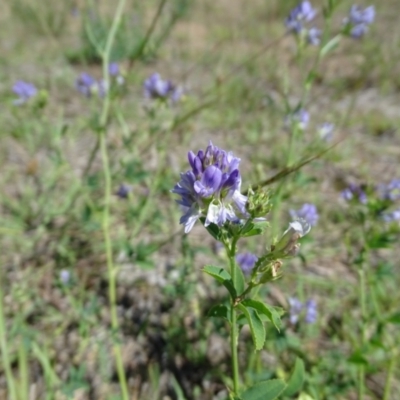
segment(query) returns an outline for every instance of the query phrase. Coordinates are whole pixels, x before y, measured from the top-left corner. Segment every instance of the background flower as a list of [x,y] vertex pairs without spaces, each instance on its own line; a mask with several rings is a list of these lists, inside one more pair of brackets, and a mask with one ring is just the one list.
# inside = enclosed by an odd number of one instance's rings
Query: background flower
[[319,218],[319,217],[316,206],[313,204],[309,203],[305,203],[299,210],[290,210],[289,212],[290,214],[293,219],[297,218],[301,218],[308,222],[311,226],[315,226],[316,225]]
[[18,81],[14,84],[12,89],[15,94],[19,97],[18,99],[14,101],[14,104],[19,105],[24,103],[37,94],[37,90],[35,86],[31,83],[27,82],[20,80],[22,81]]
[[238,253],[236,256],[236,261],[239,266],[242,270],[245,275],[249,275],[254,267],[255,264],[258,259],[259,258],[255,255],[251,253],[247,252],[248,253]]

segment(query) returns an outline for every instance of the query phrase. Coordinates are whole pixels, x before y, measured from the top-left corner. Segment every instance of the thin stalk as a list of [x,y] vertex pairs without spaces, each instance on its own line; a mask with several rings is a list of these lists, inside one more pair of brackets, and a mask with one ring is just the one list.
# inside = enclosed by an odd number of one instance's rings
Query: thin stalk
[[389,367],[385,383],[384,393],[383,400],[390,400],[391,385],[392,381],[393,373],[395,369],[398,355],[395,351],[390,361]]
[[[108,293],[109,297],[111,320],[111,325],[113,333],[118,332],[119,325],[116,304],[116,281],[117,271],[113,263],[112,244],[110,230],[110,209],[112,190],[112,183],[109,159],[107,150],[106,135],[106,128],[109,115],[111,102],[110,93],[110,78],[108,69],[110,60],[110,54],[117,30],[120,25],[126,0],[120,0],[118,4],[108,36],[104,50],[101,54],[102,59],[104,84],[107,89],[103,101],[102,112],[99,120],[100,130],[99,134],[100,148],[103,167],[104,181],[104,206],[103,211],[102,224],[105,246],[109,284]],[[113,344],[113,349],[120,386],[123,400],[129,400],[128,388],[123,364],[121,347],[117,340]]]
[[152,35],[166,3],[166,0],[161,0],[158,7],[153,19],[146,33],[144,38],[141,43],[139,48],[134,57],[130,59],[128,69],[130,69],[133,65],[134,60],[142,56],[143,53],[148,43],[151,36]]
[[[116,333],[119,328],[118,318],[116,304],[116,283],[117,271],[113,263],[112,245],[110,231],[110,213],[111,191],[111,176],[105,134],[100,134],[100,145],[105,183],[104,206],[102,224],[105,245],[108,275],[109,283],[108,292],[110,307],[112,332]],[[123,365],[121,347],[118,342],[113,342],[113,350],[116,362],[117,372],[123,397],[124,400],[128,400],[129,398],[125,373]]]
[[20,399],[27,399],[29,392],[28,386],[29,388],[29,380],[28,361],[26,345],[23,337],[20,338],[21,342],[19,346],[18,355],[19,374],[20,376],[19,382],[20,388]]
[[[365,277],[364,262],[363,262],[359,271],[360,299],[361,313],[361,341],[362,347],[364,347],[366,336],[365,322],[366,314],[366,298],[365,294],[366,290],[365,285]],[[364,397],[364,392],[365,369],[364,365],[360,364],[359,368],[358,381],[358,400],[362,400]]]
[[3,292],[2,281],[0,284],[0,342],[2,357],[2,361],[6,376],[7,385],[10,397],[11,400],[17,400],[17,394],[14,379],[11,368],[11,365],[8,353],[7,335],[3,304],[4,296]]
[[[235,306],[233,298],[231,301],[231,328],[230,332],[231,346],[232,368],[233,384],[233,388],[234,394],[236,397],[239,393],[239,377],[238,354],[238,337],[237,316]],[[236,284],[235,261],[236,245],[236,241],[233,239],[230,249],[227,248],[228,255],[230,264],[230,270],[234,287]]]

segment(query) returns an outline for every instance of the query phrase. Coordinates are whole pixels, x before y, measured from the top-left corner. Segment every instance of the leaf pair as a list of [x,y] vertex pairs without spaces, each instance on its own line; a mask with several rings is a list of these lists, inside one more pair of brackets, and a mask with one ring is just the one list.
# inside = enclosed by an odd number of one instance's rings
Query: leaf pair
[[235,400],[272,400],[276,399],[280,396],[285,397],[291,397],[301,389],[304,381],[305,372],[304,363],[299,357],[296,361],[293,371],[287,383],[286,383],[281,379],[276,379],[259,382],[243,392],[240,396],[235,398]]

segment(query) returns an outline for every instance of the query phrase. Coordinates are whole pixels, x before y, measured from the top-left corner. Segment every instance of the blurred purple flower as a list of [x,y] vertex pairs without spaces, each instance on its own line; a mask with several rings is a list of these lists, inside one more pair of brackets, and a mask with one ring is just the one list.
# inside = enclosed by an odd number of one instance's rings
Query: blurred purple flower
[[37,94],[37,90],[35,86],[31,83],[23,81],[17,81],[13,86],[12,90],[19,98],[13,102],[16,105],[20,105],[26,102],[32,97],[33,97]]
[[314,299],[309,299],[303,304],[299,299],[291,297],[289,300],[290,309],[289,310],[289,320],[292,325],[294,325],[298,323],[302,314],[303,310],[305,310],[304,321],[309,324],[312,324],[316,322],[318,314],[317,309],[317,305]]
[[288,30],[296,33],[300,33],[303,29],[302,22],[310,22],[316,15],[316,10],[312,8],[311,2],[307,1],[302,1],[290,12],[289,16],[285,19],[285,24]]
[[313,27],[309,29],[307,33],[307,39],[308,43],[314,46],[316,46],[320,44],[321,32],[322,34],[321,30],[315,27]]
[[69,271],[65,269],[62,269],[60,272],[59,278],[61,282],[65,285],[67,285],[70,281],[71,275]]
[[400,221],[400,209],[398,209],[393,211],[384,213],[382,215],[382,219],[386,222],[393,222]]
[[350,10],[349,15],[349,22],[354,25],[361,24],[370,24],[374,22],[375,16],[375,10],[374,6],[370,6],[363,9],[357,5],[353,5]]
[[316,225],[319,218],[319,216],[315,204],[306,203],[298,210],[290,210],[289,212],[292,218],[295,219],[304,219],[310,226],[314,226]]
[[128,185],[123,183],[123,184],[120,185],[116,193],[115,193],[119,198],[123,199],[127,199],[132,191],[132,186]]
[[306,311],[305,318],[305,322],[309,324],[312,324],[316,322],[318,316],[317,305],[315,301],[316,300],[310,299],[306,301],[305,306]]
[[360,185],[352,184],[350,184],[349,187],[342,191],[341,194],[342,198],[346,200],[347,201],[351,201],[355,199],[361,203],[364,204],[368,203],[367,202],[367,196],[365,192],[361,187]]
[[165,100],[169,99],[175,102],[179,100],[182,94],[182,91],[174,85],[171,81],[167,80],[163,80],[159,73],[155,73],[145,80],[144,85],[144,96],[149,99],[158,99]]
[[344,21],[346,31],[348,31],[353,38],[360,38],[368,31],[369,25],[373,23],[375,18],[375,10],[374,6],[370,6],[363,9],[357,5],[353,5],[350,9],[348,17]]
[[391,201],[395,201],[400,199],[400,179],[394,179],[388,184],[379,186],[378,191],[380,192],[381,198],[387,200]]
[[285,118],[285,126],[291,128],[295,125],[296,126],[302,130],[306,129],[307,125],[308,125],[310,117],[309,113],[304,109],[300,109],[289,115]]
[[299,318],[303,308],[303,305],[299,299],[290,297],[289,300],[290,309],[289,312],[289,319],[291,324],[294,325],[299,321]]
[[81,93],[87,97],[91,97],[94,92],[98,91],[99,87],[99,85],[95,78],[93,77],[89,74],[85,72],[83,72],[76,81],[76,89]]
[[119,63],[113,62],[109,64],[109,74],[112,76],[116,76],[120,74],[119,65],[117,64]]
[[326,122],[322,124],[321,124],[318,129],[318,132],[321,139],[327,142],[329,142],[332,140],[334,131],[335,129],[335,125],[331,123],[327,122]]
[[239,222],[241,218],[247,218],[248,214],[245,207],[248,198],[240,193],[241,179],[238,167],[240,162],[239,158],[234,157],[232,153],[222,150],[215,146],[211,142],[205,151],[201,150],[196,154],[191,151],[188,154],[188,158],[191,169],[181,174],[181,179],[172,190],[172,193],[178,194],[181,198],[176,201],[182,207],[184,214],[180,220],[181,224],[185,225],[185,233],[189,232],[200,217],[205,217],[205,221],[204,225],[207,226],[213,223],[221,227],[228,221],[235,222]]
[[240,253],[236,255],[236,261],[239,266],[245,275],[249,275],[254,267],[255,264],[258,259],[259,258],[255,255],[251,253]]

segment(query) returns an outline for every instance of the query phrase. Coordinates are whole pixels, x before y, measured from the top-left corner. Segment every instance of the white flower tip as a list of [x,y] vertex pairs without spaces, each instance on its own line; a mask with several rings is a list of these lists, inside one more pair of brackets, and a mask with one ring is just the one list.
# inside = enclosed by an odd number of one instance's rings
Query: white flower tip
[[300,236],[301,237],[305,235],[310,232],[311,228],[311,225],[305,220],[301,218],[295,220],[289,224],[289,229],[291,229],[298,233]]

